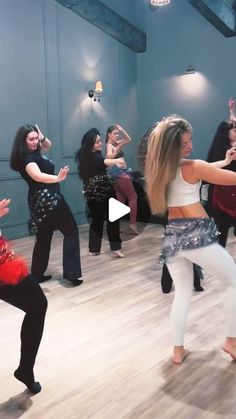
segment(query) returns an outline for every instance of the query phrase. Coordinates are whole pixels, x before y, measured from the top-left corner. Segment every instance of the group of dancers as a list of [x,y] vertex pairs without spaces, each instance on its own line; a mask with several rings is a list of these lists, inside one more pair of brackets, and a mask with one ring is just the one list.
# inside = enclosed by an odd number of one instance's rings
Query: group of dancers
[[[228,193],[232,195],[236,182],[236,119],[234,115],[234,101],[230,100],[230,118],[220,124],[208,155],[208,162],[189,159],[192,149],[192,127],[188,121],[176,115],[170,115],[154,125],[143,138],[141,142],[146,189],[152,213],[166,217],[166,223],[162,250],[158,261],[164,262],[171,282],[169,289],[174,281],[175,295],[171,311],[171,326],[174,346],[173,353],[173,362],[180,365],[189,353],[184,346],[184,338],[187,322],[187,316],[192,294],[194,273],[197,266],[202,268],[224,283],[224,305],[226,320],[226,338],[222,348],[236,361],[236,266],[233,259],[225,249],[226,241],[229,227],[235,226],[236,211],[230,199],[226,198]],[[43,331],[47,300],[39,284],[52,277],[45,274],[48,264],[53,233],[57,228],[63,235],[63,278],[76,286],[83,284],[81,268],[79,236],[77,224],[71,211],[60,190],[60,183],[67,178],[69,167],[65,165],[56,175],[53,162],[42,154],[50,149],[52,142],[43,135],[37,125],[26,124],[17,130],[12,149],[10,163],[12,169],[18,171],[28,186],[28,200],[30,215],[30,227],[36,236],[30,274],[23,259],[14,254],[8,242],[1,235],[0,240],[0,298],[25,312],[21,330],[21,350],[20,363],[14,374],[17,379],[25,384],[32,393],[38,393],[41,389],[40,383],[34,380],[34,366]],[[132,140],[120,125],[116,124],[108,128],[106,142],[106,157],[102,155],[102,144],[99,131],[94,127],[85,133],[75,156],[78,167],[78,173],[84,184],[84,195],[90,211],[92,220],[89,231],[89,256],[100,256],[104,221],[107,216],[109,198],[115,196],[123,202],[128,201],[131,208],[130,229],[133,234],[139,234],[136,223],[137,205],[137,197],[132,183],[131,172],[126,164],[122,148]],[[118,220],[112,223],[107,220],[107,233],[112,255],[118,258],[123,258]],[[210,201],[206,210],[200,201],[201,181],[211,184]],[[9,199],[1,199],[0,204],[0,218],[9,212]],[[227,214],[227,224],[223,215]]]

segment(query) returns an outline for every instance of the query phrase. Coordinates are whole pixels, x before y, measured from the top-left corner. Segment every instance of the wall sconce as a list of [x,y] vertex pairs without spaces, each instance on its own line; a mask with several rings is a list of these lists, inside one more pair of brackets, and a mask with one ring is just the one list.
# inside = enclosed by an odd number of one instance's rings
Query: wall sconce
[[185,70],[184,72],[179,74],[181,76],[189,75],[197,73],[196,72],[195,67],[191,65],[189,65]]
[[190,65],[186,68],[185,73],[186,75],[191,74],[195,74],[195,67],[191,65]]
[[88,91],[88,95],[89,97],[94,99],[94,101],[96,101],[100,102],[100,100],[102,93],[103,89],[102,82],[100,81],[96,81],[95,88],[96,89],[91,89]]

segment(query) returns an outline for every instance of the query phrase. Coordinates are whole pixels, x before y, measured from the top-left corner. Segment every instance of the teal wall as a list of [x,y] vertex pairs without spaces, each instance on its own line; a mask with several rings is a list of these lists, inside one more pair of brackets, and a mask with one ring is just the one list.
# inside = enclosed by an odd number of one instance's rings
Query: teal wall
[[[137,135],[137,55],[132,51],[81,18],[70,10],[51,0],[0,0],[0,54],[1,58],[0,75],[1,92],[0,107],[1,129],[0,185],[1,197],[12,198],[10,215],[1,219],[1,226],[4,234],[11,238],[28,235],[27,226],[28,215],[27,200],[27,187],[18,175],[9,168],[9,156],[14,135],[18,127],[26,122],[37,123],[42,130],[54,142],[51,154],[57,169],[68,163],[71,169],[69,177],[62,185],[63,192],[71,207],[79,224],[87,223],[81,183],[78,179],[74,162],[74,152],[79,147],[83,133],[92,126],[98,127],[104,139],[107,126],[119,121],[135,139]],[[94,102],[86,95],[89,89],[94,88],[96,80],[103,80],[104,92],[100,103]],[[130,166],[135,164],[131,146],[127,146],[127,158]]]
[[[1,93],[0,106],[1,129],[0,134],[2,150],[0,161],[0,196],[12,198],[10,215],[1,219],[1,227],[8,237],[20,237],[28,234],[27,229],[28,210],[27,205],[27,188],[19,176],[9,168],[9,155],[14,135],[19,125],[26,122],[38,123],[46,135],[54,141],[51,153],[57,169],[68,163],[71,169],[69,178],[63,183],[62,188],[79,224],[86,223],[85,206],[74,162],[74,152],[79,147],[82,134],[92,126],[99,128],[104,138],[107,126],[117,121],[126,128],[133,138],[133,143],[127,146],[126,155],[129,166],[136,168],[136,151],[140,136],[146,128],[166,114],[177,113],[189,119],[194,126],[194,157],[205,158],[210,143],[219,122],[227,116],[227,103],[230,95],[236,97],[236,87],[235,83],[236,65],[235,53],[236,37],[226,38],[208,22],[185,0],[173,0],[169,6],[151,10],[147,0],[102,0],[105,4],[147,34],[147,52],[137,54],[54,0],[0,0],[0,89]],[[104,92],[99,105],[88,98],[87,92],[99,78],[104,82]],[[195,65],[198,74],[190,76],[180,76],[188,65]]]
[[[139,86],[138,90],[139,106],[139,131],[141,132],[164,115],[172,113],[177,113],[189,119],[192,123],[194,130],[194,148],[193,157],[205,158],[211,141],[219,123],[228,116],[228,100],[230,96],[236,97],[236,85],[235,81],[236,69],[236,37],[226,38],[219,32],[190,5],[187,0],[172,0],[171,4],[153,11],[146,9],[146,16],[147,52],[138,55],[138,74]],[[194,65],[197,71],[196,75],[180,76],[188,65]]]

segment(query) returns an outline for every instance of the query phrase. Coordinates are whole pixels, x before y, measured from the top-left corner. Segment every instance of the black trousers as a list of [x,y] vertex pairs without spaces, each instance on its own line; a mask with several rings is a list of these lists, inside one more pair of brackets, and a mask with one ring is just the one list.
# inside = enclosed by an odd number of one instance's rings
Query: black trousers
[[63,198],[58,208],[47,216],[40,225],[36,236],[36,240],[33,252],[32,260],[31,273],[37,278],[41,278],[47,268],[48,264],[53,233],[57,229],[64,235],[63,244],[63,277],[66,279],[71,280],[79,278],[82,276],[81,270],[80,253],[79,234],[77,225],[73,215],[66,201]]
[[[163,267],[161,279],[161,285],[163,293],[169,293],[172,287],[173,280],[165,263],[163,266]],[[201,270],[200,269],[197,265],[193,264],[194,278],[193,284],[195,289],[198,290],[200,289],[201,285],[200,279],[202,276]]]
[[108,199],[102,202],[97,202],[94,200],[86,201],[89,208],[92,220],[90,225],[89,234],[89,251],[95,253],[99,253],[101,249],[103,230],[104,220],[106,220],[107,234],[110,245],[110,249],[113,251],[121,249],[121,241],[119,227],[119,220],[112,222],[108,221]]
[[29,376],[33,375],[33,369],[36,357],[43,333],[45,316],[47,308],[47,299],[37,281],[30,275],[16,285],[0,285],[0,299],[22,310],[26,313],[21,328],[21,348],[20,367],[25,374]]

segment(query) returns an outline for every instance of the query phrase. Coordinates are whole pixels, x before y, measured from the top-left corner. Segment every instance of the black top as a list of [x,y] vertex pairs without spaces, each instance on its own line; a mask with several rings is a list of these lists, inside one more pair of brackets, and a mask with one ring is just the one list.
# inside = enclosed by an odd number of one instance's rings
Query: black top
[[117,153],[115,158],[120,158],[124,157],[124,153],[123,150],[119,150],[121,151],[117,151],[119,152]]
[[47,189],[45,188],[55,191],[60,191],[60,187],[59,183],[44,183],[35,181],[26,171],[26,167],[29,163],[33,162],[37,164],[41,172],[48,174],[54,175],[54,172],[55,166],[51,160],[46,157],[41,155],[40,151],[35,151],[33,152],[26,152],[25,157],[24,166],[20,172],[21,176],[25,180],[29,187],[29,192],[33,192],[40,189]]
[[79,171],[83,174],[83,178],[84,182],[87,182],[90,178],[95,176],[98,175],[105,175],[107,174],[106,170],[106,166],[104,162],[105,158],[102,155],[100,151],[98,152],[92,152],[88,154],[80,159],[79,164],[81,167],[81,171]]

